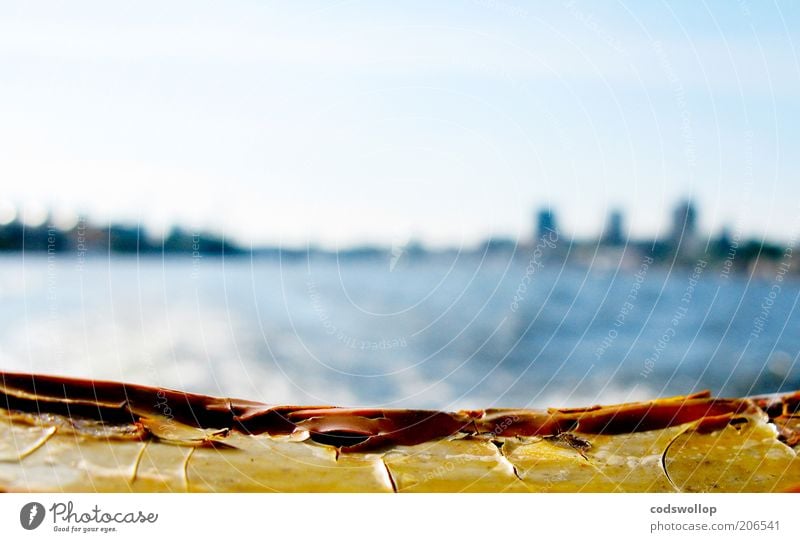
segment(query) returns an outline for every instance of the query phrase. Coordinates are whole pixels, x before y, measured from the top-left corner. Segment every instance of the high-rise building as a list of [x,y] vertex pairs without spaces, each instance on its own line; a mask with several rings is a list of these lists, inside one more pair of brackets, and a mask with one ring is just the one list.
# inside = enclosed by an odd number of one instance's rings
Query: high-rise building
[[624,225],[624,219],[622,211],[618,210],[613,210],[609,215],[608,221],[603,233],[602,242],[609,245],[620,245],[625,242]]
[[536,235],[537,239],[550,235],[550,232],[557,232],[557,224],[555,215],[551,208],[543,208],[537,212],[536,229]]
[[673,212],[673,217],[671,237],[672,241],[677,244],[684,241],[689,241],[695,238],[697,231],[697,211],[694,203],[690,200],[684,200],[677,205]]

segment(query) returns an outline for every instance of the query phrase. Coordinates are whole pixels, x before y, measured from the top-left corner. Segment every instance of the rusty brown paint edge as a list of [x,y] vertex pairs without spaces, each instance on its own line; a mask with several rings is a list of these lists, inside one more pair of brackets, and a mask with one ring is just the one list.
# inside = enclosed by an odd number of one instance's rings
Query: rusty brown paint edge
[[743,414],[768,416],[779,427],[782,439],[791,444],[796,443],[800,437],[792,424],[784,422],[797,414],[800,392],[753,398],[718,399],[706,392],[645,402],[562,410],[499,409],[446,412],[431,410],[272,405],[245,400],[222,398],[134,384],[25,373],[0,372],[0,408],[30,413],[49,413],[90,419],[109,424],[136,423],[143,417],[165,415],[165,409],[169,407],[169,415],[189,426],[210,429],[229,429],[251,434],[289,434],[297,430],[308,431],[313,441],[338,447],[342,452],[359,452],[400,445],[412,445],[457,434],[488,434],[500,437],[531,436],[551,436],[573,431],[589,434],[621,434],[660,429],[701,420],[700,427],[715,427]]

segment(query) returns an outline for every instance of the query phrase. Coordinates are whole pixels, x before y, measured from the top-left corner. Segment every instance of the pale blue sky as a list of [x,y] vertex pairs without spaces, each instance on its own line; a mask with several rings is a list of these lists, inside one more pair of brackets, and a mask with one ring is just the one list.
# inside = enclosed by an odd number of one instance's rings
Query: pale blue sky
[[480,0],[471,2],[188,2],[3,2],[0,6],[0,200],[32,208],[43,205],[83,212],[98,220],[123,219],[153,225],[180,223],[216,228],[247,241],[295,244],[311,241],[330,245],[420,237],[430,243],[470,244],[491,233],[527,238],[533,208],[549,203],[557,207],[563,228],[582,236],[597,231],[610,207],[623,207],[635,235],[654,235],[667,228],[667,209],[682,195],[694,195],[701,207],[701,226],[714,230],[724,223],[747,234],[786,238],[800,230],[800,4],[794,2],[558,2],[538,3]]

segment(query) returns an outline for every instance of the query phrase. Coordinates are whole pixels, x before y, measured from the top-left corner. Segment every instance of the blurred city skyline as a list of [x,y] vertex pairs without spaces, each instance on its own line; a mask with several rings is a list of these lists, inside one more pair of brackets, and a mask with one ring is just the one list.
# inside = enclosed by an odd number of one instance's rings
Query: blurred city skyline
[[87,257],[118,254],[150,256],[157,255],[190,255],[194,261],[206,256],[250,256],[284,259],[313,258],[318,256],[348,259],[388,259],[390,272],[402,261],[427,259],[433,256],[456,257],[474,255],[482,258],[497,256],[520,259],[554,260],[586,267],[615,265],[628,268],[643,260],[681,266],[691,266],[702,260],[719,266],[724,276],[733,271],[755,272],[759,266],[768,270],[783,261],[790,262],[798,237],[798,231],[785,243],[772,239],[746,237],[741,230],[725,226],[717,231],[704,231],[700,226],[701,211],[691,199],[678,200],[668,211],[670,225],[662,236],[655,238],[641,236],[629,230],[624,210],[612,209],[603,225],[593,235],[579,238],[562,226],[556,209],[544,206],[534,210],[529,235],[521,240],[502,235],[487,237],[471,245],[432,246],[417,238],[388,242],[335,247],[322,246],[311,241],[298,245],[248,244],[218,232],[178,225],[162,232],[149,231],[140,224],[113,223],[99,224],[77,215],[59,214],[44,210],[35,217],[37,221],[25,221],[12,207],[0,205],[0,253],[16,252],[45,253],[51,258],[60,253],[71,254],[81,260]]
[[329,244],[320,241],[320,237],[312,237],[290,243],[276,243],[273,236],[267,235],[262,240],[229,234],[225,229],[189,223],[150,223],[121,218],[102,220],[79,213],[65,206],[50,208],[40,204],[17,205],[0,196],[0,239],[3,230],[36,231],[57,230],[61,232],[73,232],[79,227],[96,231],[122,229],[133,232],[144,240],[157,244],[173,235],[208,235],[227,242],[241,249],[283,247],[294,249],[312,247],[325,250],[403,245],[417,245],[443,249],[462,248],[493,241],[512,241],[523,246],[534,243],[550,230],[557,231],[563,238],[586,243],[596,242],[607,245],[621,245],[629,243],[674,242],[690,238],[695,242],[711,243],[719,239],[793,245],[800,233],[800,207],[795,229],[783,231],[781,236],[757,235],[744,230],[740,221],[719,224],[714,228],[707,228],[697,203],[691,197],[680,198],[667,207],[659,210],[664,223],[653,236],[629,227],[630,210],[620,207],[611,207],[602,221],[593,225],[594,229],[577,232],[562,220],[562,210],[549,205],[534,206],[528,215],[530,220],[526,229],[520,232],[493,232],[465,243],[429,243],[425,236],[409,235],[404,237],[373,238],[368,240]]
[[800,155],[800,64],[795,43],[800,31],[800,5],[713,2],[628,5],[570,1],[552,3],[464,2],[444,5],[376,3],[304,4],[229,2],[224,11],[207,2],[141,3],[124,9],[94,0],[82,4],[5,2],[0,8],[0,171],[4,203],[30,208],[33,216],[51,208],[67,218],[80,214],[96,222],[139,224],[158,232],[177,225],[219,232],[247,244],[349,246],[419,239],[432,246],[470,245],[495,236],[529,237],[531,205],[558,209],[560,225],[580,238],[592,237],[613,209],[624,209],[630,230],[647,239],[668,236],[672,219],[662,211],[686,196],[703,209],[699,230],[714,233],[726,226],[748,238],[789,239],[800,227],[800,187],[796,157]]
[[[48,230],[64,232],[71,232],[80,229],[102,230],[112,228],[127,228],[137,232],[138,236],[156,241],[166,238],[175,232],[183,232],[188,235],[208,234],[223,238],[227,237],[224,231],[194,227],[190,224],[170,224],[165,229],[153,228],[146,224],[122,220],[99,221],[65,208],[51,209],[38,205],[26,208],[19,207],[0,197],[0,239],[3,231]],[[719,235],[742,238],[742,231],[732,231],[729,225],[724,225],[717,231],[702,231],[699,225],[699,209],[693,200],[686,198],[677,201],[665,212],[670,222],[661,237],[652,238],[628,230],[626,209],[612,208],[603,223],[598,225],[596,230],[577,240],[595,240],[601,244],[620,245],[629,242],[679,240],[683,238],[704,238],[709,240]],[[523,245],[534,243],[551,231],[570,239],[577,239],[560,220],[559,210],[549,206],[532,207],[530,229],[518,239],[506,234],[491,235],[478,241],[483,242],[499,239],[514,240]],[[246,239],[229,237],[229,242],[242,247],[247,246]],[[406,243],[424,244],[424,238],[409,237]],[[319,245],[314,239],[308,239],[296,246]],[[366,244],[387,245],[396,240],[388,239],[381,242]],[[272,246],[268,243],[251,243],[255,247]]]

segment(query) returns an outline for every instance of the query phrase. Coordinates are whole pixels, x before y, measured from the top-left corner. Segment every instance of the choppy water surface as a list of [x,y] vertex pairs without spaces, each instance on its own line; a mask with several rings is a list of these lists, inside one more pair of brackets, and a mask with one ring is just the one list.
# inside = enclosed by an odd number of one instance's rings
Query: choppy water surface
[[275,402],[434,407],[577,405],[681,394],[709,387],[714,393],[738,395],[800,388],[798,295],[800,284],[786,279],[777,292],[770,280],[740,276],[724,277],[717,271],[684,269],[636,268],[624,271],[549,267],[526,268],[525,259],[483,261],[475,257],[406,262],[317,260],[288,262],[221,259],[98,258],[81,261],[65,256],[7,256],[0,259],[0,365],[5,369],[116,379]]

